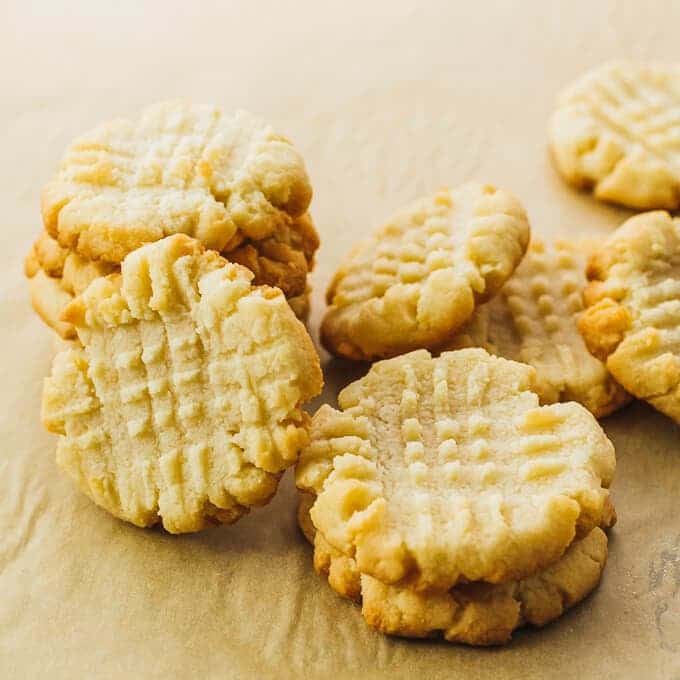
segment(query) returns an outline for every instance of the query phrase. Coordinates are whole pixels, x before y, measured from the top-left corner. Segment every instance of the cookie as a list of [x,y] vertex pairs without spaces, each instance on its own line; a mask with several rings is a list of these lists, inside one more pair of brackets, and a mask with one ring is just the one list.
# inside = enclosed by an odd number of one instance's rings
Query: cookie
[[529,240],[529,224],[523,207],[510,193],[490,186],[470,183],[451,190],[442,190],[403,209],[367,240],[355,247],[335,274],[327,292],[328,309],[322,322],[321,340],[332,354],[352,359],[365,360],[394,356],[418,348],[434,348],[440,346],[471,317],[477,305],[493,296],[511,275],[523,256]]
[[496,645],[508,642],[514,630],[525,625],[543,626],[553,621],[590,594],[599,583],[607,559],[607,536],[600,528],[594,528],[584,538],[575,540],[556,563],[533,575],[521,580],[502,584],[475,583],[461,584],[443,593],[418,592],[385,584],[358,571],[354,560],[339,553],[317,532],[313,541],[315,570],[328,578],[329,583],[339,594],[362,604],[362,613],[369,626],[385,634],[419,638],[441,635],[448,641],[476,645]]
[[419,592],[385,584],[358,571],[355,561],[334,549],[314,527],[309,516],[309,509],[314,500],[313,496],[305,494],[298,508],[298,522],[303,533],[314,546],[314,564],[316,572],[327,577],[330,586],[342,596],[361,603],[363,616],[370,626],[386,634],[419,638],[442,635],[446,640],[474,645],[496,645],[508,642],[514,630],[525,625],[543,626],[553,621],[590,594],[599,583],[607,559],[607,536],[600,528],[595,528],[584,537],[573,542],[558,562],[533,575],[521,580],[498,585],[483,583],[461,584],[444,593]]
[[591,352],[604,361],[614,378],[632,395],[647,402],[676,421],[680,421],[680,219],[660,210],[632,217],[616,230],[590,258],[587,274],[590,281],[583,294],[587,308],[579,321],[579,327]]
[[49,277],[38,267],[29,280],[29,291],[32,307],[45,324],[52,328],[62,339],[75,339],[76,331],[72,324],[62,321],[62,314],[74,297],[62,288],[60,279]]
[[582,537],[602,522],[608,506],[608,490],[615,468],[614,448],[594,418],[584,407],[572,402],[541,407],[532,386],[536,371],[529,366],[489,355],[484,349],[463,349],[433,358],[425,349],[374,364],[366,376],[339,392],[339,411],[324,404],[313,417],[310,443],[301,454],[296,470],[297,488],[318,495],[310,516],[331,546],[355,560],[360,571],[391,585],[407,586],[415,590],[447,590],[460,581],[504,582],[521,579],[557,561],[575,537]]
[[65,246],[87,258],[117,263],[136,248],[175,233],[184,233],[199,239],[207,248],[222,251],[234,249],[245,239],[265,239],[306,212],[312,192],[302,158],[287,139],[276,133],[270,125],[246,112],[226,113],[215,107],[199,106],[172,100],[149,107],[136,119],[119,119],[103,124],[71,143],[54,178],[45,186],[42,196],[42,216],[47,232]]
[[585,272],[587,258],[585,244],[577,245],[563,241],[547,244],[534,237],[524,259],[496,297],[478,309],[470,322],[454,336],[447,349],[474,346],[482,347],[494,354],[531,365],[536,369],[535,389],[542,404],[576,400],[598,417],[607,415],[628,402],[630,397],[611,376],[603,362],[590,354],[578,329],[577,320],[583,309],[582,294],[587,282]]
[[[75,328],[61,320],[61,314],[74,295],[81,294],[95,278],[119,271],[118,265],[99,260],[88,260],[75,251],[63,247],[44,230],[34,244],[25,261],[25,274],[31,280],[29,284],[32,305],[41,318],[62,337],[67,339],[75,337]],[[245,243],[233,251],[222,254],[226,259],[242,264],[254,272],[254,285],[268,285],[280,287],[289,298],[290,305],[301,320],[306,320],[310,306],[309,296],[306,290],[306,276],[314,267],[314,256],[320,242],[310,215],[305,214],[273,236],[258,242]],[[39,271],[43,273],[34,280]]]
[[566,181],[579,188],[591,189],[596,198],[638,209],[680,208],[680,152],[677,141],[680,134],[680,65],[674,64],[623,62],[612,62],[603,65],[586,74],[562,93],[549,125],[549,143],[556,166]]
[[304,295],[308,273],[312,271],[314,264],[314,256],[319,244],[319,238],[310,216],[306,214],[282,227],[269,237],[261,240],[247,240],[233,250],[223,253],[224,258],[242,265],[254,272],[254,284],[259,285],[267,285],[279,287],[287,297],[298,297]]
[[73,296],[81,294],[95,278],[115,273],[120,271],[120,266],[102,261],[94,261],[84,258],[74,251],[61,246],[43,230],[39,236],[25,260],[24,265],[25,276],[32,278],[40,271],[50,278],[57,279],[59,284],[65,291]]
[[46,275],[53,278],[58,278],[62,276],[64,265],[68,256],[71,251],[67,248],[63,247],[44,230],[43,230],[33,245],[30,252],[25,261],[25,272],[28,277],[32,277],[36,273],[38,268],[43,270]]
[[287,299],[289,305],[298,319],[305,323],[308,321],[311,309],[311,288],[308,286],[303,294],[297,296],[291,297]]
[[308,440],[308,417],[301,409],[303,403],[320,392],[322,380],[318,357],[309,336],[278,289],[251,286],[252,272],[230,263],[186,235],[175,235],[137,250],[124,260],[121,273],[97,279],[65,309],[64,320],[75,326],[82,346],[58,353],[44,387],[42,413],[46,429],[58,433],[57,462],[94,501],[114,515],[142,527],[161,522],[166,530],[177,533],[199,530],[211,522],[234,522],[252,506],[265,504],[275,492],[281,473],[296,461],[300,449]]
[[119,270],[119,266],[104,262],[89,261],[75,252],[61,246],[45,232],[42,232],[24,261],[24,271],[29,280],[29,289],[32,307],[45,323],[50,327],[62,338],[67,340],[76,339],[76,331],[73,325],[62,319],[63,312],[77,294],[81,294],[95,278],[113,273]]

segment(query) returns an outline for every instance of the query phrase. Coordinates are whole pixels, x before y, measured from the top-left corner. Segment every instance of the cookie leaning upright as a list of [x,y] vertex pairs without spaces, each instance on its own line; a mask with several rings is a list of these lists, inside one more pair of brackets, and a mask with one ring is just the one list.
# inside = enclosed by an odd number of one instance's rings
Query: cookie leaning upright
[[588,410],[573,402],[541,407],[532,386],[535,371],[529,366],[492,356],[482,349],[463,349],[433,358],[425,349],[374,364],[367,375],[344,389],[337,398],[341,411],[323,405],[313,418],[310,444],[303,450],[295,472],[298,487],[317,496],[310,514],[315,527],[338,552],[355,559],[359,571],[390,585],[406,586],[417,591],[444,591],[463,581],[505,582],[520,579],[556,562],[574,539],[605,523],[611,512],[608,489],[615,469],[614,448]]
[[211,522],[234,522],[252,506],[265,504],[275,492],[281,472],[296,461],[300,448],[308,442],[308,417],[300,407],[321,390],[322,378],[317,354],[308,335],[277,288],[251,286],[252,272],[230,263],[186,235],[175,235],[141,248],[125,258],[121,273],[97,279],[66,309],[65,320],[75,326],[83,348],[66,350],[55,357],[51,376],[44,382],[43,419],[47,428],[60,435],[57,451],[58,463],[94,501],[118,517],[144,527],[160,522],[172,533],[196,531]]
[[596,198],[639,209],[675,209],[680,207],[680,153],[677,142],[680,122],[680,65],[618,61],[604,64],[583,76],[559,95],[557,108],[549,123],[549,144],[557,169],[567,181],[579,188],[591,189]]
[[199,239],[206,248],[221,251],[234,249],[245,239],[264,239],[306,212],[313,195],[302,158],[288,140],[276,133],[268,124],[246,112],[225,113],[216,107],[192,105],[179,100],[149,106],[137,119],[117,119],[92,130],[71,144],[64,156],[56,176],[45,186],[42,196],[42,212],[45,228],[62,246],[71,248],[86,258],[118,263],[137,247],[175,233],[184,233]]
[[337,271],[327,291],[328,309],[322,323],[321,338],[328,350],[334,354],[353,359],[373,359],[392,356],[419,348],[434,348],[440,346],[471,317],[476,305],[488,299],[498,291],[522,259],[529,240],[529,226],[526,214],[519,201],[506,191],[487,185],[469,183],[452,190],[442,190],[403,209],[367,240],[354,248]]
[[587,272],[590,282],[583,295],[587,308],[580,320],[579,327],[591,352],[605,361],[610,372],[631,394],[645,401],[680,423],[680,219],[661,211],[640,214],[629,219],[614,232],[591,257]]

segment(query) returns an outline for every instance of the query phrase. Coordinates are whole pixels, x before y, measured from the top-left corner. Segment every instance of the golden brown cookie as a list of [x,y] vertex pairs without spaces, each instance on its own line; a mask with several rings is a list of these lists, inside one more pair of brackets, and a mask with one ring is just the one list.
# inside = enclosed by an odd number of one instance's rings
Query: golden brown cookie
[[531,365],[536,369],[535,388],[542,403],[577,400],[599,418],[607,415],[628,402],[631,398],[612,377],[603,362],[590,354],[578,329],[577,320],[583,309],[582,294],[587,282],[585,274],[587,251],[584,246],[562,241],[547,244],[534,237],[524,259],[496,297],[478,309],[470,322],[457,332],[446,349],[479,346],[494,354]]
[[311,309],[311,288],[308,286],[303,294],[297,296],[291,297],[287,299],[288,303],[298,319],[305,323],[308,321]]
[[246,240],[234,250],[223,253],[224,258],[242,265],[254,272],[254,284],[259,285],[267,285],[279,287],[288,298],[304,295],[308,273],[312,271],[314,264],[314,256],[319,244],[319,238],[310,216],[306,214],[282,227],[269,237],[261,240]]
[[618,61],[607,63],[587,73],[562,93],[549,127],[550,148],[558,170],[568,182],[580,188],[591,189],[597,198],[639,209],[667,208],[674,209],[680,207],[680,151],[677,144],[680,131],[680,65],[671,64]]
[[523,256],[529,240],[529,226],[524,208],[510,193],[487,185],[469,183],[452,190],[442,190],[403,209],[370,238],[353,249],[335,274],[327,293],[328,308],[321,327],[322,342],[331,353],[347,358],[368,360],[397,355],[414,349],[439,347],[471,317],[477,305],[493,296],[511,275]]
[[320,392],[322,379],[317,353],[303,325],[296,319],[279,289],[251,286],[252,273],[203,248],[199,242],[180,234],[141,248],[124,259],[122,273],[97,279],[67,307],[64,320],[75,325],[82,346],[58,353],[43,391],[43,422],[48,429],[59,434],[57,462],[96,503],[118,517],[144,527],[161,521],[167,530],[176,533],[200,530],[209,522],[234,522],[252,506],[265,504],[275,492],[281,472],[296,461],[299,450],[308,441],[308,418],[301,408],[303,403]]
[[87,260],[77,253],[59,245],[56,240],[43,231],[32,247],[24,262],[25,275],[29,278],[29,288],[32,306],[41,319],[62,338],[68,340],[76,338],[76,332],[73,325],[63,320],[62,314],[75,295],[82,293],[94,279],[119,271],[119,267],[110,263]]
[[31,299],[31,304],[34,310],[47,326],[51,327],[62,339],[74,339],[76,335],[75,329],[72,324],[62,321],[62,315],[67,306],[73,299],[73,295],[64,290],[61,284],[61,279],[49,277],[38,267],[29,280],[29,291]]
[[64,265],[68,256],[71,251],[67,248],[63,247],[44,230],[40,234],[38,238],[34,243],[30,252],[26,259],[25,268],[26,275],[30,277],[36,273],[36,264],[48,276],[54,278],[58,278],[62,276]]
[[604,361],[614,377],[631,394],[645,401],[680,423],[680,219],[671,217],[667,212],[656,211],[642,214],[629,219],[613,233],[591,257],[587,272],[590,282],[583,294],[587,309],[580,319],[579,327],[591,352]]
[[590,412],[574,402],[541,407],[532,386],[536,371],[528,366],[489,355],[484,349],[463,349],[433,358],[425,349],[374,364],[366,376],[339,392],[339,411],[324,404],[313,418],[310,443],[302,452],[296,470],[297,488],[318,495],[310,516],[331,546],[356,560],[359,570],[388,584],[420,590],[447,590],[461,581],[504,582],[521,579],[557,561],[575,537],[583,537],[608,514],[608,490],[615,468],[614,448]]
[[358,571],[355,561],[334,549],[314,527],[309,516],[309,510],[314,501],[314,496],[305,494],[298,508],[298,522],[304,534],[314,546],[314,564],[316,572],[327,577],[330,586],[339,594],[362,604],[362,613],[369,626],[387,634],[420,638],[441,634],[447,641],[478,645],[502,644],[509,641],[514,630],[524,625],[544,626],[554,620],[590,594],[598,584],[607,558],[607,536],[600,528],[595,528],[584,537],[573,542],[559,561],[543,570],[522,580],[498,585],[483,583],[461,584],[444,593],[422,592],[387,585]]
[[206,247],[219,251],[236,248],[244,238],[259,240],[270,236],[306,212],[312,192],[302,158],[287,139],[276,133],[268,124],[246,112],[226,113],[215,107],[194,105],[179,100],[155,104],[133,119],[118,119],[104,124],[78,138],[69,147],[54,178],[43,188],[42,212],[45,228],[59,243],[90,259],[120,263],[127,254],[144,244],[174,233],[184,233],[199,239]]

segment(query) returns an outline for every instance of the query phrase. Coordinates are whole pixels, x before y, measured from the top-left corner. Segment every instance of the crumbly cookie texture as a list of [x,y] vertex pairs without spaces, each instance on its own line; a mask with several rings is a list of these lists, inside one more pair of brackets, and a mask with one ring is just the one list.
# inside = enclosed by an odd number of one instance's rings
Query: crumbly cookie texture
[[227,260],[243,265],[254,273],[254,283],[258,285],[267,285],[279,287],[287,297],[299,297],[305,293],[307,276],[314,266],[314,257],[319,245],[319,236],[309,215],[305,214],[288,225],[283,226],[266,239],[245,241],[238,248],[222,254]]
[[[234,250],[222,254],[225,259],[247,266],[254,274],[253,284],[279,287],[289,299],[289,303],[299,318],[304,321],[309,314],[310,302],[306,281],[308,273],[313,270],[315,253],[319,245],[319,239],[311,217],[305,214],[279,230],[276,234],[260,241],[246,241]],[[81,294],[95,278],[120,271],[119,265],[99,260],[91,260],[68,248],[62,246],[44,230],[33,245],[25,260],[25,273],[28,278],[32,305],[41,318],[64,339],[73,339],[76,335],[75,328],[61,319],[63,311],[75,295]]]
[[68,292],[62,287],[60,279],[49,277],[39,267],[29,279],[29,291],[32,307],[45,324],[54,330],[63,340],[71,340],[76,338],[76,331],[72,324],[62,321],[62,314],[73,299],[73,295]]
[[470,183],[451,190],[444,190],[414,203],[397,214],[370,238],[353,249],[335,274],[327,293],[328,309],[321,326],[321,340],[331,353],[351,359],[368,360],[392,356],[419,348],[434,348],[440,346],[471,317],[476,305],[493,296],[511,275],[523,256],[529,240],[529,225],[525,211],[517,199],[507,192],[488,185]]
[[67,150],[56,176],[45,186],[42,196],[42,213],[45,228],[61,245],[77,251],[86,258],[120,263],[126,255],[142,245],[175,233],[184,233],[199,239],[206,247],[219,251],[234,249],[245,238],[258,239],[266,238],[307,211],[312,192],[302,158],[288,140],[276,133],[268,124],[246,112],[225,113],[215,107],[193,105],[179,100],[149,106],[137,119],[118,119],[102,125],[74,141]]
[[629,219],[611,235],[591,257],[587,272],[590,282],[583,293],[587,308],[579,321],[579,327],[591,352],[605,361],[609,371],[628,392],[650,404],[679,423],[680,421],[680,218],[673,219],[667,212],[657,211],[642,214]]
[[301,454],[296,471],[297,488],[318,495],[310,516],[331,546],[357,561],[359,570],[386,583],[421,590],[447,590],[460,581],[486,581],[496,583],[520,579],[558,560],[575,536],[583,536],[602,522],[608,507],[608,488],[615,469],[614,448],[594,418],[584,407],[572,402],[541,407],[532,386],[535,371],[531,367],[489,355],[484,349],[463,349],[433,358],[425,349],[374,364],[367,375],[341,391],[338,400],[341,412],[324,404],[313,418],[310,443]]
[[304,323],[308,322],[309,317],[311,310],[311,287],[307,286],[304,293],[300,295],[288,298],[288,303],[291,308],[298,319]]
[[304,534],[314,546],[314,567],[317,572],[327,577],[330,586],[340,595],[361,603],[363,616],[370,626],[386,634],[420,638],[441,635],[448,641],[477,645],[496,645],[508,642],[514,630],[526,624],[541,626],[548,624],[590,594],[598,584],[607,559],[607,536],[600,528],[595,528],[584,537],[573,542],[558,562],[522,580],[498,585],[477,582],[459,585],[446,592],[420,592],[385,584],[358,571],[355,561],[334,549],[314,527],[309,516],[309,509],[315,500],[312,495],[304,495],[298,510],[298,522]]
[[547,244],[535,237],[522,262],[497,296],[476,311],[471,321],[455,334],[447,349],[479,346],[494,354],[531,365],[536,369],[535,388],[542,403],[577,400],[598,418],[607,415],[628,402],[631,398],[612,377],[603,362],[590,354],[578,329],[577,320],[583,309],[582,294],[587,282],[585,274],[587,255],[586,244],[576,245],[562,240]]
[[673,64],[623,62],[611,62],[603,65],[586,74],[562,93],[549,125],[549,143],[557,168],[566,180],[577,187],[591,189],[597,198],[639,209],[667,208],[674,209],[680,207],[680,149],[677,141],[680,130],[680,65]]
[[122,274],[97,279],[67,309],[63,319],[76,327],[82,346],[59,353],[44,387],[42,414],[45,427],[59,434],[57,462],[96,503],[118,517],[144,527],[160,522],[172,533],[195,531],[212,522],[233,522],[252,506],[265,504],[275,492],[281,472],[296,461],[300,448],[308,441],[308,418],[301,408],[303,403],[320,392],[322,380],[318,357],[308,335],[278,289],[251,286],[252,273],[239,265],[231,264],[212,251],[205,252],[198,241],[179,234],[136,250],[123,261]]

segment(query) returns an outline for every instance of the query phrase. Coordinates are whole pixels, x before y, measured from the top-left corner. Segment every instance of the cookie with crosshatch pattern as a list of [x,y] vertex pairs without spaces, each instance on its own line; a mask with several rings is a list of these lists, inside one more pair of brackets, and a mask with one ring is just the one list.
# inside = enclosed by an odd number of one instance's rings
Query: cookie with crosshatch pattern
[[477,310],[471,321],[457,332],[446,348],[453,349],[471,346],[483,347],[493,354],[528,364],[536,369],[535,388],[543,404],[573,400],[582,404],[598,418],[607,415],[628,402],[631,398],[612,377],[604,364],[589,352],[578,329],[578,318],[583,310],[582,294],[587,283],[585,272],[588,251],[595,245],[583,242],[579,244],[563,241],[548,243],[534,237],[522,262],[497,296]]
[[313,194],[302,158],[289,141],[262,120],[242,110],[227,114],[216,107],[195,105],[182,101],[167,101],[146,108],[137,118],[112,120],[79,137],[69,146],[53,179],[45,187],[42,194],[42,215],[45,228],[61,245],[73,249],[86,258],[118,263],[137,247],[175,233],[184,233],[199,239],[208,249],[231,251],[247,239],[258,240],[268,238],[306,212]]
[[392,356],[422,347],[430,349],[440,346],[471,317],[477,305],[492,297],[507,280],[521,260],[529,241],[529,224],[523,207],[509,192],[487,185],[470,183],[451,190],[447,189],[422,199],[401,210],[384,226],[352,250],[336,272],[327,292],[328,308],[321,326],[321,341],[331,353],[348,358],[368,360]]
[[614,232],[590,258],[587,274],[590,281],[583,294],[587,308],[579,321],[579,327],[591,352],[603,360],[614,377],[632,395],[647,402],[676,421],[680,423],[680,218],[672,218],[667,212],[655,211],[638,215],[629,219]]
[[386,634],[420,638],[441,635],[448,641],[477,645],[503,644],[509,641],[514,630],[525,625],[543,626],[553,621],[590,594],[598,584],[607,559],[607,537],[601,528],[595,528],[583,538],[574,540],[564,554],[556,563],[521,580],[500,584],[474,583],[460,584],[445,592],[418,592],[405,587],[390,586],[358,571],[355,560],[334,549],[315,528],[308,514],[315,498],[308,494],[303,494],[298,507],[298,523],[305,536],[314,547],[314,566],[316,571],[327,578],[329,584],[339,595],[362,603],[362,613],[368,625]]
[[615,61],[597,67],[580,78],[559,96],[557,108],[550,121],[549,130],[550,149],[558,170],[568,182],[580,188],[591,189],[596,198],[640,209],[677,209],[680,204],[680,64],[673,64]]
[[608,491],[615,468],[614,448],[594,418],[585,408],[573,402],[542,406],[532,388],[535,371],[529,366],[489,355],[484,349],[463,349],[433,358],[425,349],[376,363],[365,377],[351,384],[338,394],[339,411],[324,404],[313,417],[310,442],[303,450],[296,468],[297,487],[318,496],[310,514],[316,527],[336,550],[355,559],[359,570],[389,585],[407,586],[415,590],[447,590],[460,581],[504,582],[521,579],[557,561],[572,541],[600,525],[609,510]]
[[308,440],[308,419],[301,405],[321,391],[322,379],[318,357],[309,336],[277,288],[251,286],[252,272],[230,263],[186,235],[175,235],[136,250],[123,261],[122,273],[97,279],[68,306],[64,319],[75,326],[82,346],[59,352],[44,386],[42,414],[45,427],[59,434],[57,462],[96,503],[118,517],[144,527],[160,522],[172,533],[196,531],[213,522],[233,523],[252,506],[265,504],[275,492],[281,473],[296,461],[300,449]]

